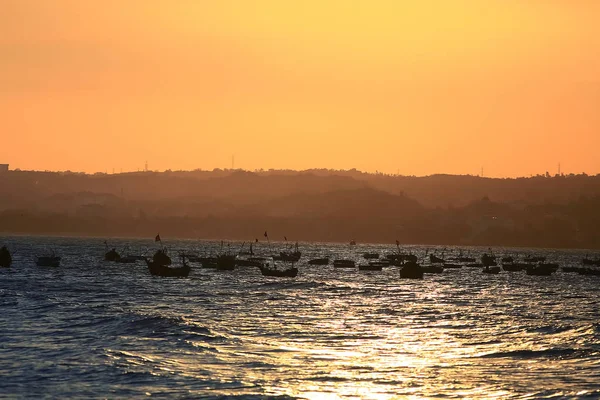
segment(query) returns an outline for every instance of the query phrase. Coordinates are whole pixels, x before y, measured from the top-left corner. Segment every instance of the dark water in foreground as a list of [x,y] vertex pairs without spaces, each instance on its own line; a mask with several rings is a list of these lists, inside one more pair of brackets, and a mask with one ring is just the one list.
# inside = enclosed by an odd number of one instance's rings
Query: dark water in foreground
[[[366,251],[393,251],[390,246],[304,245],[297,279],[264,278],[256,268],[243,268],[230,273],[194,268],[188,279],[150,277],[145,264],[117,265],[102,262],[104,247],[100,239],[0,237],[16,254],[12,269],[0,271],[0,397],[102,398],[151,397],[188,398],[214,396],[249,398],[284,396],[303,398],[396,398],[400,397],[511,398],[569,397],[600,398],[600,277],[558,272],[549,277],[532,277],[520,272],[485,275],[475,268],[450,269],[439,275],[426,275],[423,281],[401,280],[396,267],[373,273],[305,265],[307,258],[324,255],[356,257]],[[52,246],[64,259],[59,269],[35,267],[32,255]],[[564,265],[578,264],[584,252],[545,251],[549,258]],[[204,249],[217,244],[185,241],[168,243],[173,248]],[[134,251],[142,247],[154,248],[152,241],[122,241],[113,243],[121,249],[127,242]],[[414,252],[424,252],[425,248],[411,247]]]

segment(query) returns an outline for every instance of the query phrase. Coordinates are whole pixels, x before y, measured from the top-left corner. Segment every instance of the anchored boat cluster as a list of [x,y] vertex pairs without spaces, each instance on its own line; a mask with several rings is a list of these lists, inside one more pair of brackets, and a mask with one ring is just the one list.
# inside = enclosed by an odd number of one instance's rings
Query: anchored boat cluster
[[[324,267],[331,265],[337,269],[354,269],[375,272],[391,267],[398,267],[400,278],[413,279],[423,279],[425,274],[439,274],[448,269],[471,268],[479,268],[485,274],[498,274],[502,271],[511,272],[525,271],[526,275],[541,276],[550,276],[560,268],[558,263],[548,262],[546,256],[532,255],[519,258],[515,255],[506,255],[498,258],[491,249],[476,257],[470,254],[464,254],[462,250],[447,257],[444,250],[439,254],[430,253],[428,249],[420,260],[417,255],[401,251],[398,240],[396,252],[385,254],[366,252],[361,255],[358,263],[353,259],[334,259],[323,257],[306,260],[307,265]],[[216,254],[203,256],[178,252],[179,265],[174,266],[167,249],[157,234],[156,240],[160,245],[151,258],[142,255],[128,254],[123,256],[114,248],[110,248],[105,240],[106,251],[103,258],[105,262],[124,264],[133,264],[139,262],[145,262],[151,275],[166,277],[186,277],[190,274],[193,264],[199,264],[200,268],[229,271],[244,267],[257,267],[263,276],[276,277],[296,277],[300,271],[296,265],[303,256],[297,245],[275,254],[256,255],[251,243],[248,250],[244,250],[244,242],[238,252],[224,251],[222,241],[220,250]],[[581,275],[600,275],[600,258],[593,259],[586,256],[581,261],[581,266],[563,266],[561,271],[577,273]],[[62,258],[53,249],[45,253],[34,257],[35,265],[42,267],[60,267]],[[0,248],[0,267],[7,268],[11,267],[13,260],[10,250],[5,245]],[[356,242],[351,240],[350,247],[355,246]]]

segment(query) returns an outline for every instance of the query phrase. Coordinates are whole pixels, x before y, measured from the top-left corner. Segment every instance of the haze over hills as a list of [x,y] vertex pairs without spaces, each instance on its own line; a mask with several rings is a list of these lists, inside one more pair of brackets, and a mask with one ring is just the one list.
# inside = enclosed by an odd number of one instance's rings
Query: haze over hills
[[273,238],[306,241],[348,241],[393,243],[397,239],[404,243],[600,248],[600,235],[596,232],[600,222],[600,176],[577,175],[510,179],[495,179],[472,176],[437,175],[424,177],[413,177],[363,173],[355,170],[344,171],[322,170],[294,171],[278,170],[248,172],[239,170],[215,170],[211,171],[175,171],[93,175],[65,172],[11,171],[0,174],[0,233],[64,234],[108,236],[151,236],[159,232],[165,237],[252,240],[268,230]]

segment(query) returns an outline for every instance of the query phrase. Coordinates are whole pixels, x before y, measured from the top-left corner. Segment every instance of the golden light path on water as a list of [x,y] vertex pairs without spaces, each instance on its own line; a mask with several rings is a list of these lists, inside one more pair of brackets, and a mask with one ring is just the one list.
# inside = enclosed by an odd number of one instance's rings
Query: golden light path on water
[[[526,334],[519,325],[519,316],[504,316],[507,331],[498,331],[492,320],[503,313],[504,305],[498,305],[497,310],[481,310],[490,316],[489,324],[469,325],[470,316],[456,307],[457,299],[452,300],[446,291],[435,289],[414,293],[414,284],[388,285],[385,291],[397,293],[401,292],[412,300],[397,303],[400,308],[410,309],[414,312],[428,303],[436,306],[408,315],[389,309],[381,312],[381,297],[372,298],[340,296],[321,302],[313,315],[301,315],[298,321],[287,323],[279,312],[263,316],[249,324],[254,328],[279,333],[272,338],[249,345],[241,353],[237,350],[223,357],[226,365],[235,365],[238,357],[243,357],[246,363],[257,362],[280,366],[271,370],[250,370],[243,379],[248,383],[264,381],[277,382],[266,391],[271,395],[283,395],[312,399],[370,398],[375,399],[412,398],[445,394],[462,398],[506,398],[512,393],[497,386],[504,379],[499,369],[510,367],[509,363],[487,359],[486,355],[500,353],[544,351],[554,345],[574,341],[580,332],[559,333],[547,343],[536,344],[536,333]],[[561,364],[546,360],[541,367],[538,359],[520,361],[520,372],[526,376],[529,368],[552,373]],[[492,339],[497,333],[506,337],[502,342]],[[453,332],[468,329],[468,335],[457,335]],[[354,289],[369,290],[364,284],[357,284]],[[486,338],[483,342],[472,342],[471,338]],[[294,339],[285,338],[300,335]]]

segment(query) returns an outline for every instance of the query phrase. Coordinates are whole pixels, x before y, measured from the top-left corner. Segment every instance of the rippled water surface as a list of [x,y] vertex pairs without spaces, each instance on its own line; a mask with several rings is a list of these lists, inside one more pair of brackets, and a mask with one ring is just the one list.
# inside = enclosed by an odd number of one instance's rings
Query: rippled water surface
[[[150,276],[144,263],[120,265],[102,262],[104,247],[100,239],[0,237],[15,252],[13,268],[0,270],[0,396],[39,397],[158,397],[181,398],[235,396],[246,398],[285,396],[293,398],[396,398],[400,397],[505,398],[576,397],[600,398],[600,277],[558,272],[548,277],[527,276],[524,272],[502,272],[498,275],[482,274],[479,268],[450,269],[439,275],[426,275],[422,281],[401,280],[396,266],[373,272],[306,265],[307,259],[322,256],[360,258],[363,251],[394,252],[391,246],[301,244],[302,257],[297,278],[266,278],[255,268],[243,267],[229,273],[206,270],[195,264],[189,278],[163,278]],[[64,257],[60,268],[35,267],[33,255],[51,247]],[[539,250],[562,266],[579,264],[585,252]],[[186,241],[169,241],[170,248],[209,252],[219,248],[217,243]],[[155,247],[151,241],[121,240],[113,243],[117,248],[150,254]],[[423,256],[425,248],[416,246],[405,248]],[[524,249],[510,251],[528,255],[537,251]],[[478,255],[482,249],[464,249]],[[498,255],[510,250],[496,249]]]

